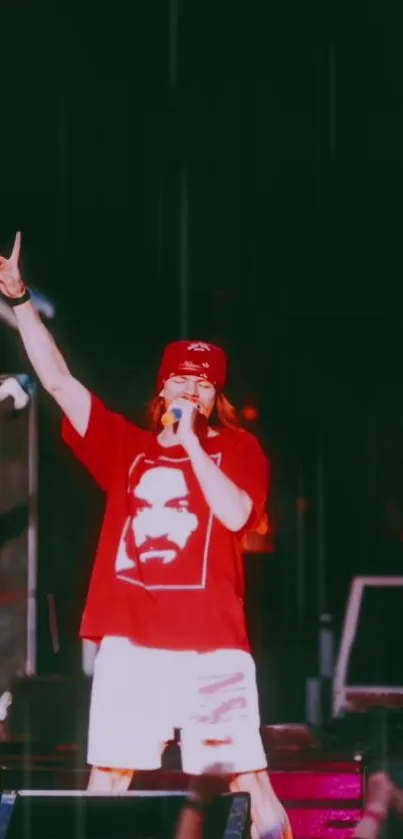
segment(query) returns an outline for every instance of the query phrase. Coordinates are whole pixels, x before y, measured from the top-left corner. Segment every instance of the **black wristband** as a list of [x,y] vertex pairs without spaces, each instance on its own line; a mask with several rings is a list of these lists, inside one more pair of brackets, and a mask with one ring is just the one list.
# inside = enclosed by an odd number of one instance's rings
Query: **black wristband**
[[7,295],[2,294],[3,299],[8,303],[8,305],[14,308],[27,302],[31,299],[31,294],[28,288],[25,288],[24,293],[20,296],[16,298],[12,298]]

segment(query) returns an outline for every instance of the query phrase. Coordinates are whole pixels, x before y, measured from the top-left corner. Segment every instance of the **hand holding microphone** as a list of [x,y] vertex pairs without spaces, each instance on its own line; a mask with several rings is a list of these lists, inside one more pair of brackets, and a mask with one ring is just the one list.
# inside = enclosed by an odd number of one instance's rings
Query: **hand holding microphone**
[[163,416],[161,422],[166,429],[177,425],[176,434],[178,442],[185,445],[187,440],[195,437],[195,421],[198,415],[198,405],[192,400],[183,397],[178,399],[175,399]]
[[163,415],[161,420],[163,427],[170,427],[174,426],[178,422],[179,422],[182,416],[182,411],[180,407],[172,407],[166,411]]

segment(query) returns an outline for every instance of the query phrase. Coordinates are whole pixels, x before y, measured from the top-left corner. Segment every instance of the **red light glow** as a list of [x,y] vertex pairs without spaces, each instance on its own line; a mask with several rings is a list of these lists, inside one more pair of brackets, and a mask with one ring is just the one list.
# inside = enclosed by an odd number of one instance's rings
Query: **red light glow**
[[254,406],[250,405],[247,405],[243,407],[242,411],[242,415],[244,419],[248,422],[254,422],[258,419],[259,415],[258,411]]

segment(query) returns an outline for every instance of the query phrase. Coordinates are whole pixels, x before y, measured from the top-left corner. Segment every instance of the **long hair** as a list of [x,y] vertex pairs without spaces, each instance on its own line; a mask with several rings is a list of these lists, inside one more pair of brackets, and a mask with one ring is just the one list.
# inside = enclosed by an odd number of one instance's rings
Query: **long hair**
[[[209,420],[212,426],[224,427],[239,431],[243,431],[236,409],[223,393],[217,393],[215,406],[212,414]],[[165,404],[164,399],[158,395],[153,398],[149,404],[147,412],[148,421],[152,431],[157,433],[160,429],[162,416],[165,410]]]

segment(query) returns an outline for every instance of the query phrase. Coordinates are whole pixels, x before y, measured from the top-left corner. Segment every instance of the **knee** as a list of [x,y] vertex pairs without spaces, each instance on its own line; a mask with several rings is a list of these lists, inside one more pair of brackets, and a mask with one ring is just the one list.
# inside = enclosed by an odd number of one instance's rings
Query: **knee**
[[114,793],[112,792],[126,791],[129,787],[133,774],[132,770],[93,766],[91,772],[88,787],[89,791],[95,792]]
[[265,792],[272,791],[272,787],[267,769],[253,771],[235,775],[234,774],[232,782],[233,787],[245,792],[258,791]]
[[94,766],[93,769],[97,772],[103,773],[112,777],[119,777],[131,775],[132,770],[112,768],[110,767],[102,767]]

